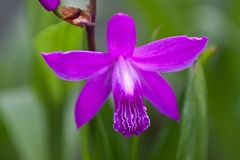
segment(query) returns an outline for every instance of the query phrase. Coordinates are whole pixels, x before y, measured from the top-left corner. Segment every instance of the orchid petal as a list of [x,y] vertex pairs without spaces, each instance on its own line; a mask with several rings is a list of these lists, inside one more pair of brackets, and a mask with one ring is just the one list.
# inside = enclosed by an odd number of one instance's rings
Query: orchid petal
[[207,37],[202,37],[202,38],[182,36],[177,36],[173,37],[167,38],[152,42],[138,48],[134,51],[133,63],[139,67],[144,70],[150,71],[167,72],[173,72],[182,70],[187,68],[193,64],[206,46],[208,39]]
[[162,113],[171,118],[175,120],[179,120],[181,118],[180,117],[177,104],[177,100],[175,95],[169,84],[167,82],[162,76],[158,74],[153,72],[139,71],[139,72],[141,76],[141,80],[142,84],[143,92],[144,97],[150,102]]
[[92,79],[88,80],[84,87],[83,88],[78,98],[75,109],[75,118],[78,129],[79,128],[93,118],[94,116],[100,109],[108,97],[111,91],[111,75],[108,71],[102,75]]
[[115,15],[109,20],[107,28],[107,40],[108,50],[110,54],[114,56],[125,55],[132,55],[136,45],[136,31],[134,21],[129,15],[119,13]]
[[42,55],[45,60],[51,69],[55,72],[58,77],[64,80],[74,81],[91,78],[96,76],[104,72],[110,66],[112,61],[107,54],[101,53],[103,52],[80,51],[70,51],[68,52],[62,52],[42,53]]
[[57,8],[60,4],[60,0],[39,0],[39,1],[44,8],[48,11],[52,11],[56,9],[57,9]]

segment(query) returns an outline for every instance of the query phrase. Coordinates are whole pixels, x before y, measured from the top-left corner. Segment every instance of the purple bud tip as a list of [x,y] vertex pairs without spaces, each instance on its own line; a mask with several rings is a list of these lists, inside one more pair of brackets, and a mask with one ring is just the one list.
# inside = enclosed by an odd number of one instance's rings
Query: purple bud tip
[[60,0],[39,0],[39,1],[44,8],[48,11],[52,11],[56,9],[57,9],[57,8],[60,4]]

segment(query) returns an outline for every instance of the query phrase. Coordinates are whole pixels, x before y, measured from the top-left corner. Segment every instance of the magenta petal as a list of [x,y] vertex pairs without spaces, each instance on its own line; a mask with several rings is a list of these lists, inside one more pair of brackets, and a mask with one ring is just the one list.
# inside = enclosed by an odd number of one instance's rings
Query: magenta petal
[[92,79],[87,82],[83,88],[78,98],[75,109],[75,118],[78,129],[80,127],[89,121],[89,120],[93,118],[94,116],[100,109],[108,97],[111,91],[111,74],[107,72],[102,75]]
[[107,44],[109,53],[114,56],[123,55],[132,55],[135,48],[136,42],[136,31],[134,21],[129,15],[128,15],[120,13],[116,14],[109,20],[107,28]]
[[39,0],[39,1],[44,8],[48,11],[52,11],[56,9],[57,9],[57,8],[60,4],[60,0]]
[[182,70],[187,68],[192,65],[197,58],[201,53],[205,47],[207,43],[208,39],[207,37],[202,37],[202,38],[182,36],[177,36],[173,37],[167,38],[152,42],[138,48],[134,51],[134,55],[133,60],[137,66],[144,70],[152,71],[167,72],[173,72]]
[[175,120],[179,120],[181,118],[180,117],[177,104],[177,100],[175,95],[169,84],[167,82],[162,76],[158,74],[153,72],[139,71],[141,75],[141,79],[143,90],[143,94],[147,99],[149,101],[162,113],[171,118]]
[[45,60],[51,69],[56,73],[58,77],[64,80],[68,80],[73,81],[91,78],[96,76],[104,72],[111,65],[112,61],[107,54],[105,54],[101,52],[79,51],[70,51],[68,52],[60,52],[46,53],[42,53],[42,55]]

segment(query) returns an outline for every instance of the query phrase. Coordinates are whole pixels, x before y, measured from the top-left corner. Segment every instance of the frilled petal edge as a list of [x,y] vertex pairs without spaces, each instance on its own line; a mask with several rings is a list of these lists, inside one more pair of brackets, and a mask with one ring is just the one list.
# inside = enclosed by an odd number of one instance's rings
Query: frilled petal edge
[[187,68],[193,64],[204,49],[206,47],[208,39],[207,37],[203,37],[199,38],[197,37],[177,36],[173,36],[175,37],[171,37],[155,41],[145,45],[138,48],[134,51],[134,56],[132,57],[133,63],[139,67],[144,70],[150,71],[167,72],[174,72],[182,70]]
[[178,109],[176,96],[175,95],[169,84],[167,82],[162,76],[158,74],[153,72],[139,71],[142,85],[143,90],[143,94],[146,99],[151,103],[152,103],[154,107],[156,107],[158,111],[171,118],[178,121],[180,119],[180,115]]
[[107,72],[102,75],[87,81],[87,82],[83,88],[78,98],[75,109],[75,119],[77,126],[77,128],[79,128],[93,118],[94,116],[100,109],[108,97],[111,91],[111,76],[110,71],[108,72]]
[[44,59],[51,69],[55,72],[58,77],[64,80],[75,81],[92,78],[101,74],[108,69],[111,64],[112,61],[107,54],[105,54],[102,52],[80,51],[71,51],[67,52],[58,52],[46,53],[42,53],[42,55]]

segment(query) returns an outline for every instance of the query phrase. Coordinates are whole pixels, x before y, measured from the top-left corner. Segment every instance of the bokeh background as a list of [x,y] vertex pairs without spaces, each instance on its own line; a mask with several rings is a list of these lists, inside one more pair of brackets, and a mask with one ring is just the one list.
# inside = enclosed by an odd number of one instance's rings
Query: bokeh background
[[[82,159],[86,160],[97,159],[150,159],[175,160],[179,151],[180,133],[184,133],[181,121],[177,123],[163,116],[152,107],[147,107],[152,123],[151,127],[139,138],[125,138],[112,129],[113,105],[111,100],[108,101],[98,115],[87,125],[76,131],[73,116],[74,102],[83,83],[61,81],[49,70],[40,57],[40,51],[47,51],[77,49],[86,49],[86,45],[84,29],[80,29],[64,23],[57,24],[61,21],[52,14],[47,12],[39,5],[38,0],[1,0],[0,5],[0,160],[39,160]],[[216,47],[217,51],[203,64],[207,87],[207,117],[206,121],[207,127],[201,129],[208,134],[202,136],[207,143],[205,147],[207,156],[203,158],[196,158],[192,159],[229,160],[240,160],[239,150],[240,138],[240,28],[240,0],[124,0],[120,1],[110,0],[98,0],[96,30],[98,50],[106,50],[105,33],[107,20],[116,12],[124,12],[133,16],[136,21],[138,37],[138,45],[167,36],[180,35],[201,36],[205,35],[209,37],[209,47]],[[177,73],[165,74],[177,94],[179,104],[181,111],[186,97],[186,89],[189,84],[188,70]],[[87,0],[66,0],[63,2],[69,5],[83,7],[87,4]],[[190,156],[185,158],[191,160],[191,155],[195,151],[186,151]],[[193,121],[193,127],[198,127],[199,122]],[[197,157],[201,157],[201,151]],[[201,145],[196,142],[196,146]]]

